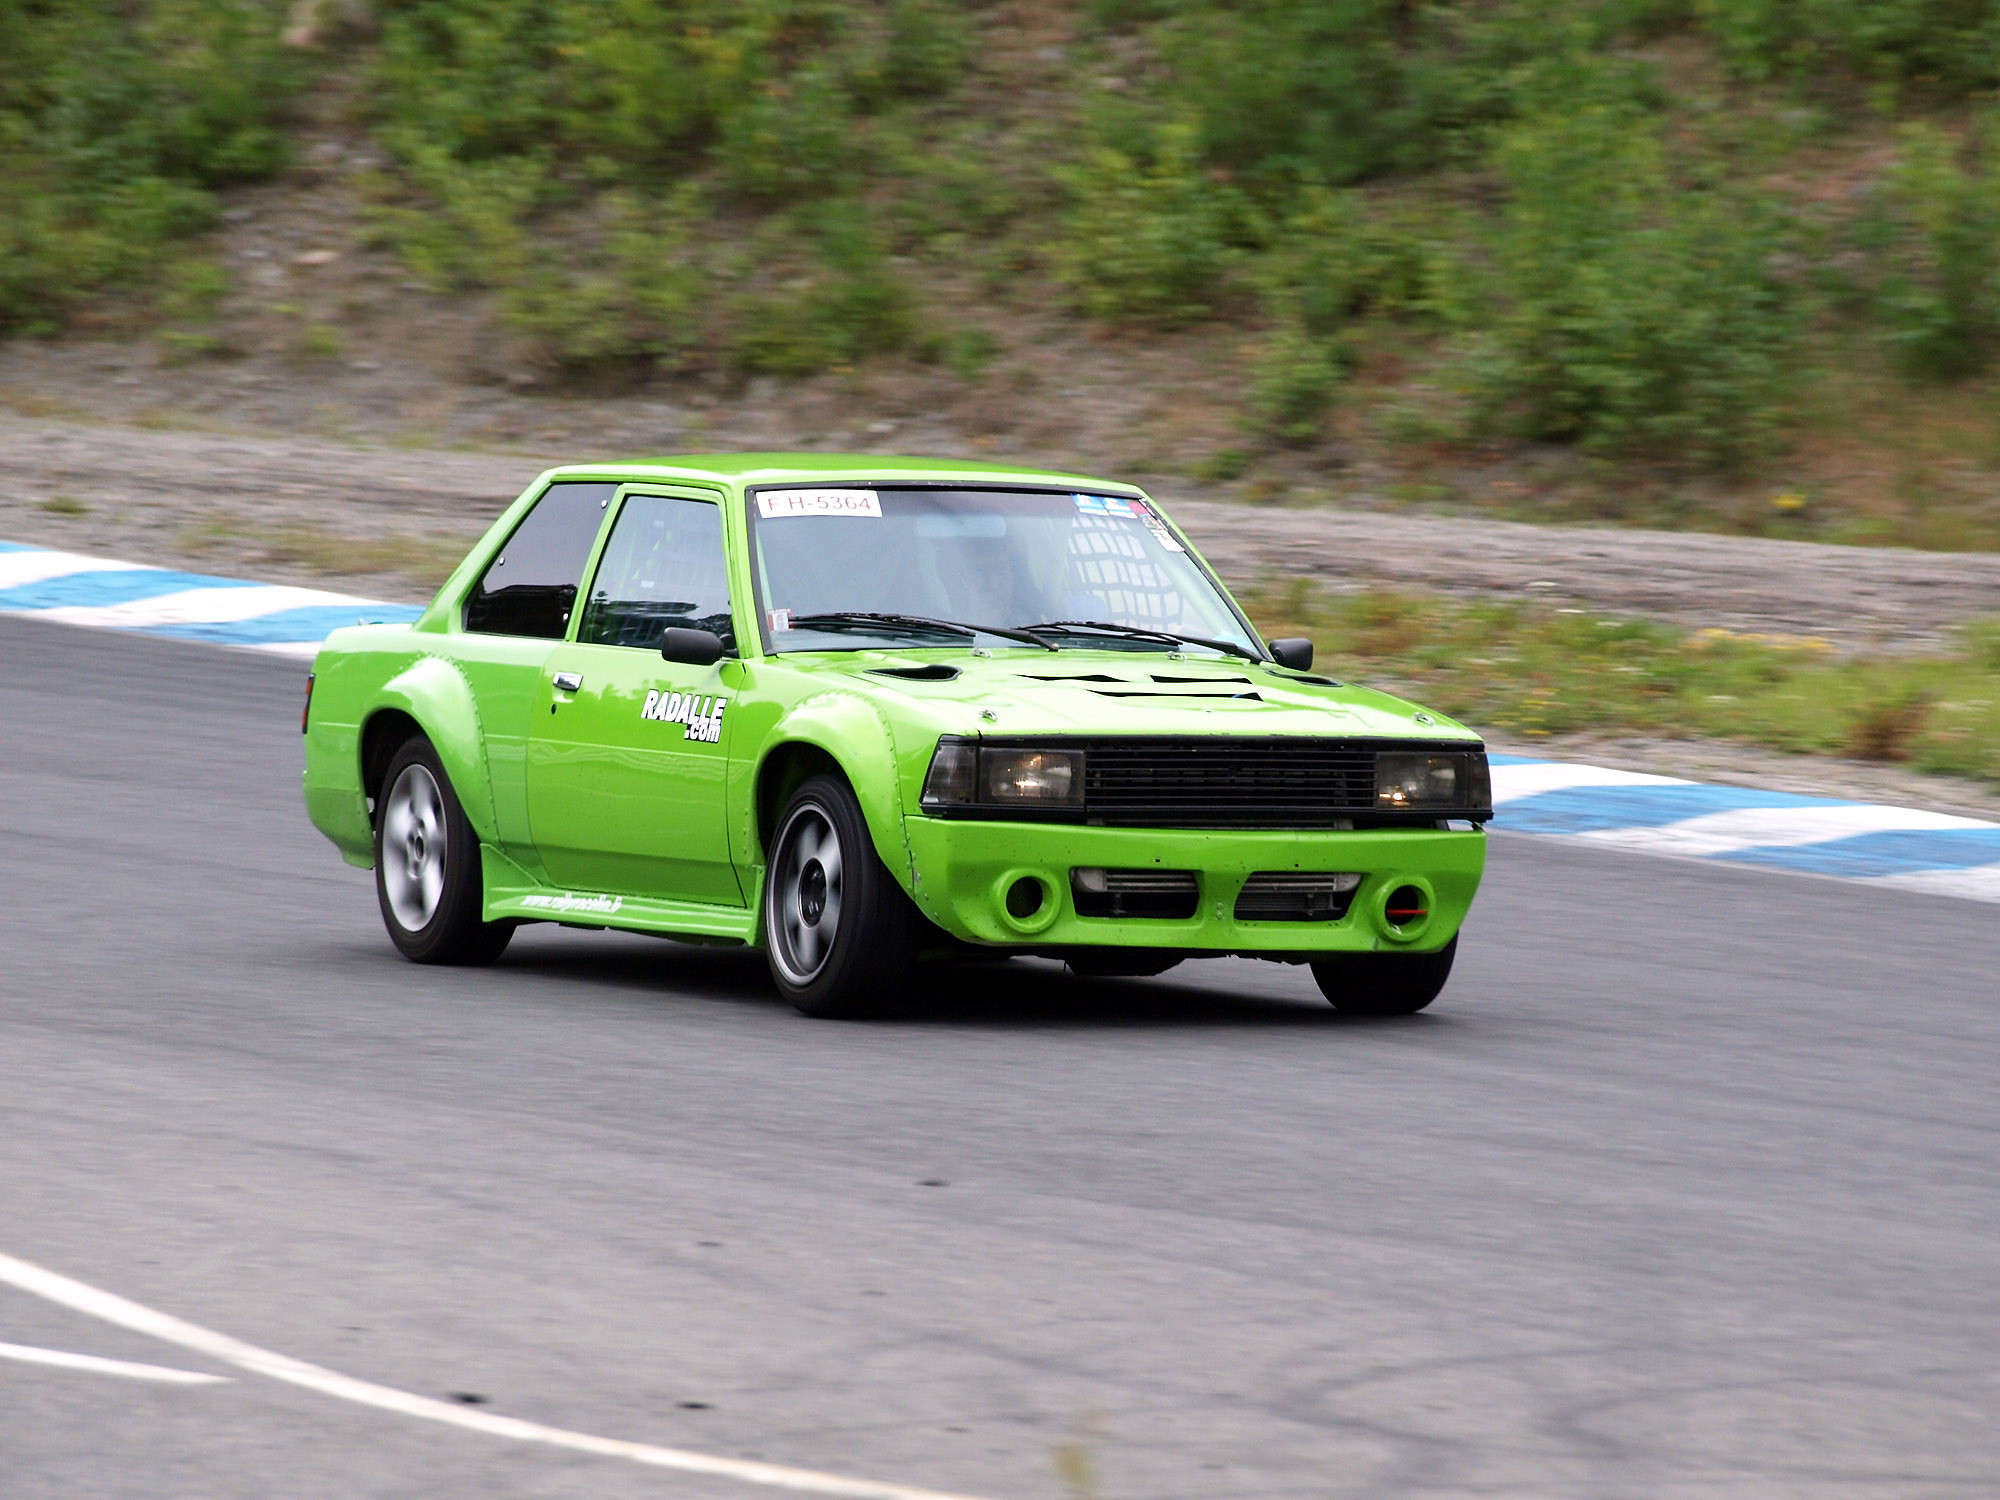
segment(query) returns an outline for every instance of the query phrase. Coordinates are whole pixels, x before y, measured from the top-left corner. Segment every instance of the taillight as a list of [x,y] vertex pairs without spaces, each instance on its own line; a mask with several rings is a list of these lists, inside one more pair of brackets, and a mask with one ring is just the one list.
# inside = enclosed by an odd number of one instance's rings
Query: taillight
[[316,674],[309,672],[306,685],[305,699],[301,714],[301,733],[305,734],[308,730],[310,710],[313,690]]

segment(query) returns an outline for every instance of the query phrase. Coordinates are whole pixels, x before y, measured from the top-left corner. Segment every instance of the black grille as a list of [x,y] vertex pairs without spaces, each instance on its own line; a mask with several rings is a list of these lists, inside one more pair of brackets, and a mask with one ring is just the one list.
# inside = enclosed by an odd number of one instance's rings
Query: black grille
[[1258,872],[1249,877],[1240,892],[1233,912],[1238,921],[1337,921],[1345,916],[1360,882],[1357,875],[1307,872]]
[[1301,739],[1273,741],[1220,738],[1202,741],[1091,742],[1087,747],[1086,816],[1090,822],[1126,826],[1223,828],[1321,828],[1374,809],[1374,747]]
[[1197,878],[1193,871],[1167,870],[1076,869],[1071,872],[1072,901],[1080,917],[1183,920],[1194,915],[1199,901]]

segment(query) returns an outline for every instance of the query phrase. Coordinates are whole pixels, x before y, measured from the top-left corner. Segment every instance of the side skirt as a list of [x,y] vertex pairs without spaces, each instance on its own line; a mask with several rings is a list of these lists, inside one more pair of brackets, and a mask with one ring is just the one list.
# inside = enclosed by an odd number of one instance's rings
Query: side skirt
[[538,882],[494,846],[482,844],[481,853],[485,881],[483,916],[486,921],[507,920],[552,921],[571,926],[628,930],[674,936],[750,943],[756,937],[757,909],[594,892],[563,890]]

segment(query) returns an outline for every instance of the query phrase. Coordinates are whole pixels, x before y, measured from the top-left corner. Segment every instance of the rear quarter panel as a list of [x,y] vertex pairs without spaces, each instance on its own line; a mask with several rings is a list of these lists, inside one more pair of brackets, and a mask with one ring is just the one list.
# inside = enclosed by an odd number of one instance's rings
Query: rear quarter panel
[[373,835],[366,781],[366,751],[371,725],[399,738],[408,725],[380,723],[381,714],[398,714],[413,722],[435,747],[467,817],[484,842],[498,842],[499,828],[476,695],[461,666],[436,650],[446,639],[399,626],[358,628],[334,632],[316,658],[314,691],[305,737],[304,797],[310,819],[350,862],[367,868],[373,864]]

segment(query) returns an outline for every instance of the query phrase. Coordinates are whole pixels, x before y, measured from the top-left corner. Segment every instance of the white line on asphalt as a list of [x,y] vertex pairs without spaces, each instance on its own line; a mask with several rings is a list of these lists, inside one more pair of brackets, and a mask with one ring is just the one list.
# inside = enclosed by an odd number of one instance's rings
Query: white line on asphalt
[[155,1382],[190,1385],[229,1383],[230,1377],[10,1343],[0,1343],[0,1358],[22,1362]]
[[590,1435],[475,1410],[357,1379],[237,1340],[1,1253],[0,1282],[84,1314],[209,1356],[247,1371],[355,1403],[488,1435],[625,1460],[644,1465],[853,1500],[973,1500],[967,1496]]

